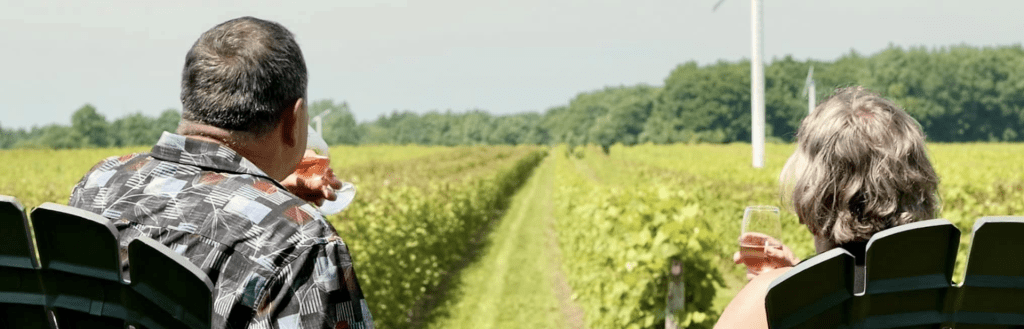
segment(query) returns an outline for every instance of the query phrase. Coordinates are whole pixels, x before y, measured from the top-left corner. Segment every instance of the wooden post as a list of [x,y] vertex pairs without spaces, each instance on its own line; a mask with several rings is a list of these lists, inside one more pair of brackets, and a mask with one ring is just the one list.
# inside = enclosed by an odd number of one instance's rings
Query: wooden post
[[684,274],[682,262],[678,259],[672,259],[670,263],[670,271],[668,287],[668,291],[666,299],[666,316],[665,329],[678,329],[679,327],[675,314],[679,311],[685,310],[685,297]]

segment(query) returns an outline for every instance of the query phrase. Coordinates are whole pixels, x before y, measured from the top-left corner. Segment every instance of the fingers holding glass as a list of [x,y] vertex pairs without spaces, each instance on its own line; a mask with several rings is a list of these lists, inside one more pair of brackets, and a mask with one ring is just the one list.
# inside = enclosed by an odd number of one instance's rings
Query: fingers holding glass
[[781,235],[781,223],[779,217],[779,208],[772,206],[750,206],[745,209],[741,230],[741,234],[738,240],[740,248],[738,255],[734,255],[734,262],[746,264],[748,280],[758,275],[776,268],[782,267],[782,262],[778,262],[778,257],[770,256],[775,254],[772,249],[783,250],[783,244],[776,238]]

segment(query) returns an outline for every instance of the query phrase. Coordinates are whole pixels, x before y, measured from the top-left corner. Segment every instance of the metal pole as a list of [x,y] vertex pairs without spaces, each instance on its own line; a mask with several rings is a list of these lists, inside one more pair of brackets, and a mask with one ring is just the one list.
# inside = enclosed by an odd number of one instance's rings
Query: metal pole
[[808,99],[808,114],[812,113],[816,105],[816,97],[815,84],[812,79],[811,83],[808,87],[808,94],[809,92]]
[[751,17],[752,41],[751,78],[751,108],[752,120],[751,139],[753,150],[753,159],[752,163],[754,168],[764,168],[765,144],[765,120],[764,93],[764,78],[762,57],[763,53],[762,43],[763,37],[762,5],[760,0],[752,0]]
[[315,127],[317,132],[323,136],[322,122],[324,117],[332,111],[328,109],[313,117],[311,121],[314,121]]

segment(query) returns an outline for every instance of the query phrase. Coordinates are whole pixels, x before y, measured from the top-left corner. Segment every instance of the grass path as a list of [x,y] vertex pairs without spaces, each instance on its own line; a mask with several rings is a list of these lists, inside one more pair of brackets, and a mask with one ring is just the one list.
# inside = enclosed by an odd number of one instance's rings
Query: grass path
[[579,314],[564,308],[571,308],[564,299],[566,286],[559,286],[560,268],[556,244],[552,244],[552,201],[554,174],[553,160],[550,156],[535,171],[533,175],[513,199],[512,205],[488,237],[489,241],[478,260],[464,269],[449,298],[436,309],[429,328],[577,328],[582,319],[572,319],[569,314]]

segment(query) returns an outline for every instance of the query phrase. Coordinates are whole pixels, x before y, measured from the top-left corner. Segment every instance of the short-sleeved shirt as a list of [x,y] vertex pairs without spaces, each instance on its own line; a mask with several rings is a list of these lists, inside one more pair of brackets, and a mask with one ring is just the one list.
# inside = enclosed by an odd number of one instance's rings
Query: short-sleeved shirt
[[165,132],[150,152],[109,158],[96,165],[74,188],[69,205],[99,214],[113,222],[118,231],[123,256],[128,243],[136,236],[145,236],[155,239],[191,261],[210,277],[214,285],[214,328],[374,328],[373,321],[359,284],[347,246],[332,227],[314,207],[292,194],[248,160],[226,146]]

